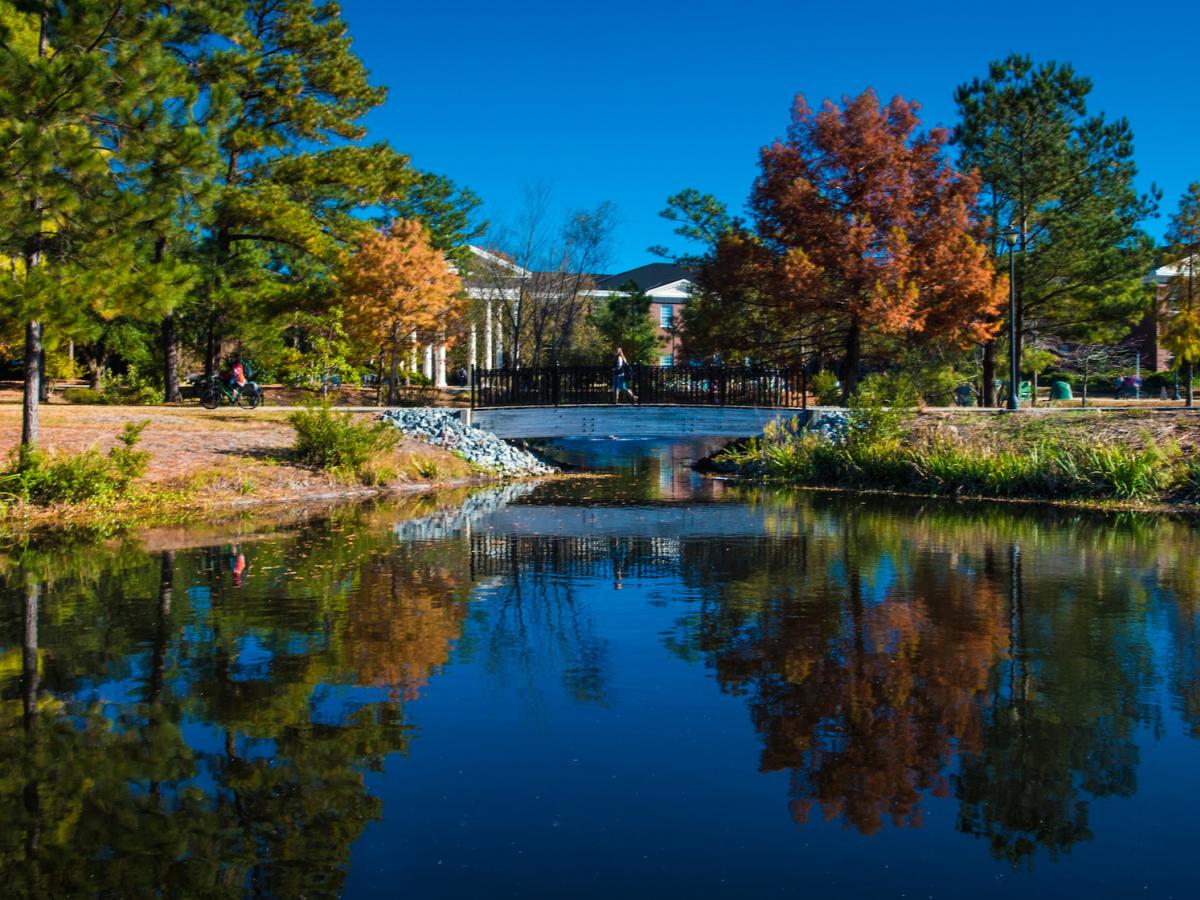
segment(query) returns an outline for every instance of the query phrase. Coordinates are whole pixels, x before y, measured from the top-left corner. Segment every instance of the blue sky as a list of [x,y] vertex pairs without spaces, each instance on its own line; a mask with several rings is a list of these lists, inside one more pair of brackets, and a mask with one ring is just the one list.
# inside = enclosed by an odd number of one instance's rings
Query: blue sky
[[[873,88],[885,99],[897,94],[920,101],[925,124],[954,125],[954,86],[984,74],[987,62],[1015,50],[1042,60],[1068,61],[1095,82],[1089,109],[1131,121],[1143,189],[1153,181],[1165,190],[1162,211],[1169,215],[1189,181],[1200,180],[1200,75],[1198,71],[1200,20],[1194,4],[1169,0],[1151,5],[1068,2],[1026,4],[890,3],[629,2],[622,0],[586,5],[564,2],[479,3],[473,0],[397,4],[383,0],[341,0],[356,46],[376,81],[390,87],[389,101],[367,120],[373,137],[389,140],[419,167],[447,175],[482,196],[486,218],[501,222],[518,214],[526,184],[547,183],[562,213],[612,200],[620,215],[611,268],[616,271],[653,261],[645,249],[652,244],[680,245],[659,213],[667,196],[689,185],[715,194],[735,208],[742,206],[755,173],[757,149],[785,130],[792,96],[801,91],[814,101]],[[1165,227],[1165,215],[1145,225],[1158,238]]]

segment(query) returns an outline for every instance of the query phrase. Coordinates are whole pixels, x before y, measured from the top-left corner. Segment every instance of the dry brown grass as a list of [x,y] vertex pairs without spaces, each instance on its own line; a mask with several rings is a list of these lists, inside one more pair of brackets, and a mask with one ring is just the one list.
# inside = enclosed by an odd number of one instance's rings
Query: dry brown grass
[[1044,408],[1024,409],[1015,414],[1000,410],[987,412],[966,410],[932,409],[920,412],[912,424],[912,431],[918,435],[935,435],[953,438],[965,444],[998,448],[1016,448],[1035,439],[1052,437],[1064,440],[1091,443],[1120,444],[1135,448],[1153,445],[1164,447],[1173,443],[1188,454],[1200,447],[1200,409],[1189,410],[1176,407],[1172,408],[1070,409],[1049,410]]
[[[41,447],[52,452],[77,452],[93,446],[105,451],[114,445],[125,422],[149,420],[139,447],[150,453],[150,463],[142,487],[171,494],[199,507],[242,506],[251,504],[325,501],[463,479],[470,476],[470,467],[455,455],[405,437],[385,464],[387,478],[372,487],[341,482],[329,474],[296,464],[289,454],[296,434],[286,420],[289,410],[269,408],[247,411],[232,408],[208,411],[195,407],[146,407],[76,406],[49,404],[41,409]],[[18,446],[20,431],[20,408],[13,403],[0,405],[0,455],[9,456]],[[358,413],[366,419],[373,413]]]

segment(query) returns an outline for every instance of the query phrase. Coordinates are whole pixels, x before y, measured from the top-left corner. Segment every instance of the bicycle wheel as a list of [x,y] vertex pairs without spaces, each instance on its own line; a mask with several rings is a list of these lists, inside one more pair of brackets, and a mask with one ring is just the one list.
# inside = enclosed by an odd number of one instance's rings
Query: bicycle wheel
[[251,390],[243,390],[238,392],[237,402],[239,407],[252,410],[261,404],[263,399],[260,389],[255,388]]
[[201,391],[200,396],[201,405],[206,409],[212,410],[218,407],[220,400],[219,392],[213,386],[209,385],[204,387]]

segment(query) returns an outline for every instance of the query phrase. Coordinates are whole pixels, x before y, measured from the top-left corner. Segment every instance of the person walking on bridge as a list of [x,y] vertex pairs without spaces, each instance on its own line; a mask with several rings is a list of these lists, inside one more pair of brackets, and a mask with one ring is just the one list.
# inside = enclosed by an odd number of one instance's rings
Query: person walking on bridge
[[628,386],[628,380],[631,374],[631,367],[624,355],[622,350],[619,346],[616,350],[616,356],[613,383],[614,404],[618,404],[622,393],[628,394],[634,403],[638,402],[638,398]]

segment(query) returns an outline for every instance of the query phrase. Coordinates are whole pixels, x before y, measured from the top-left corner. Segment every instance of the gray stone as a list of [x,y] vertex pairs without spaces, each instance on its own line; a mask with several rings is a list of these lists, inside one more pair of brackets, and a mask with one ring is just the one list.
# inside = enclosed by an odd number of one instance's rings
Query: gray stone
[[432,445],[447,449],[485,470],[508,476],[548,474],[556,471],[531,454],[513,446],[491,433],[463,425],[455,412],[443,409],[414,407],[389,410],[383,413],[380,418],[407,434],[417,437]]

